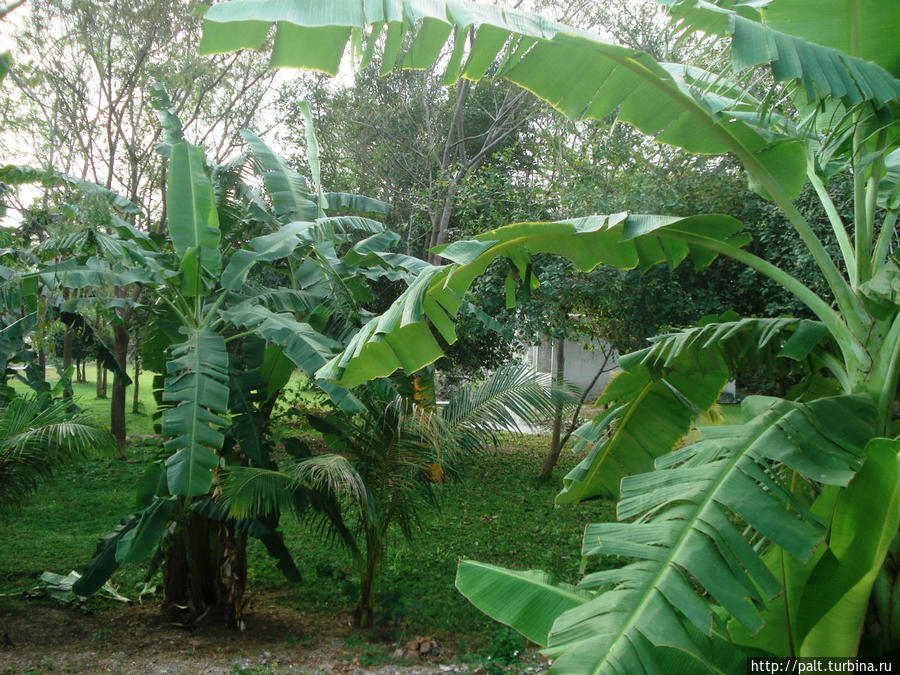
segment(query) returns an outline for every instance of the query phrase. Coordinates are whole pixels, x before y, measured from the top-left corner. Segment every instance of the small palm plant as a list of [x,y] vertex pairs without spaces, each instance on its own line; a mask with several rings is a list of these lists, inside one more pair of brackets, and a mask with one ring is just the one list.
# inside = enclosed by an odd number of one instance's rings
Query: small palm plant
[[27,497],[35,492],[42,482],[53,477],[56,471],[85,457],[106,451],[112,453],[115,447],[112,437],[89,413],[83,411],[73,412],[71,401],[59,400],[44,406],[34,397],[16,397],[0,410],[0,520],[7,521],[22,507]]
[[531,425],[552,415],[557,402],[568,394],[554,390],[522,365],[511,365],[498,370],[478,385],[458,390],[443,409],[423,404],[421,397],[404,395],[403,388],[386,379],[370,383],[356,393],[365,410],[353,416],[338,412],[326,417],[308,416],[311,425],[320,432],[332,453],[307,456],[286,472],[246,467],[231,470],[225,482],[223,497],[233,518],[272,516],[289,507],[299,513],[310,503],[309,494],[319,495],[319,514],[350,553],[360,581],[360,601],[353,614],[356,625],[365,629],[373,624],[375,577],[387,551],[390,529],[396,525],[408,542],[421,525],[424,510],[438,506],[437,484],[458,473],[473,455],[497,444],[499,431],[516,430],[520,421]]

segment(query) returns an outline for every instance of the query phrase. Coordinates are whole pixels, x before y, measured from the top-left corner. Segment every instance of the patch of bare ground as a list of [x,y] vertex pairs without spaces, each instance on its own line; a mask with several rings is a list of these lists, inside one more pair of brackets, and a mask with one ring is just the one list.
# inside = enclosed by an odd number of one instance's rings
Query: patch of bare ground
[[[247,629],[242,633],[211,622],[189,628],[168,623],[156,605],[139,605],[107,609],[87,614],[78,609],[55,606],[40,602],[0,602],[0,674],[47,673],[197,674],[202,675],[237,674],[275,675],[283,673],[383,674],[484,673],[482,666],[454,662],[458,657],[445,648],[424,656],[406,651],[407,640],[379,643],[352,628],[346,616],[303,613],[285,607],[265,607],[263,601],[246,611]],[[545,672],[547,665],[536,656],[514,667],[513,672]],[[427,640],[441,645],[440,635]]]

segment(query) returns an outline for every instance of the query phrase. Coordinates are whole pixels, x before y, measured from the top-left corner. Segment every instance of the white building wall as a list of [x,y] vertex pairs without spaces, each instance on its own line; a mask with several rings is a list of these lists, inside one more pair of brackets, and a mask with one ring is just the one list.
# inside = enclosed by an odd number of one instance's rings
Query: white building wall
[[[566,340],[564,347],[564,378],[567,382],[576,386],[582,391],[589,385],[604,363],[604,354],[595,341],[596,349],[587,349],[584,341],[576,341]],[[552,373],[556,355],[556,342],[544,337],[539,345],[531,346],[525,356],[525,361],[540,373]],[[617,364],[618,354],[614,351],[606,365],[606,372],[601,375],[588,394],[588,401],[599,396],[609,381],[618,371]]]

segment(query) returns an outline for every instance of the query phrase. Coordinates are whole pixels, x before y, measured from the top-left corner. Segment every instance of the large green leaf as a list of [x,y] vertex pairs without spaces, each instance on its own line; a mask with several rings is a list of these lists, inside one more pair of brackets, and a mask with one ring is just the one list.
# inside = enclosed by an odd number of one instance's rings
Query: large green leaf
[[356,194],[341,192],[325,192],[324,195],[328,205],[329,212],[334,213],[373,214],[386,216],[390,214],[392,208],[389,203],[369,197]]
[[459,563],[455,582],[457,589],[479,609],[492,618],[514,628],[530,640],[543,647],[547,646],[548,637],[554,620],[562,613],[587,602],[591,596],[570,586],[552,583],[548,574],[536,570],[528,571],[516,571],[474,561],[464,560]]
[[628,269],[638,267],[645,269],[662,262],[674,267],[690,256],[696,265],[707,265],[716,255],[692,242],[698,237],[734,246],[746,243],[746,237],[739,233],[740,223],[731,217],[720,215],[707,215],[684,218],[661,216],[631,215],[623,213],[609,216],[596,216],[550,223],[518,223],[481,234],[470,240],[456,242],[439,249],[441,256],[455,263],[444,267],[427,266],[384,315],[369,321],[350,342],[343,352],[318,373],[319,378],[336,380],[348,388],[373,378],[384,377],[400,368],[412,373],[438,359],[443,353],[443,348],[429,326],[433,327],[445,342],[451,344],[457,340],[453,320],[459,312],[463,296],[475,277],[483,273],[493,260],[506,256],[524,283],[531,282],[530,256],[540,253],[552,253],[569,258],[580,270],[587,271],[601,263]]
[[163,434],[174,437],[164,443],[170,455],[166,462],[168,486],[171,495],[191,497],[206,494],[212,482],[212,470],[218,466],[218,450],[222,448],[223,436],[220,429],[228,423],[222,416],[228,409],[228,355],[223,337],[204,327],[191,331],[185,341],[172,347],[172,359],[167,362],[163,402],[177,404],[164,410],[162,417]]
[[584,459],[565,476],[563,489],[555,500],[559,504],[569,504],[599,496],[614,498],[618,496],[621,480],[627,476],[651,470],[655,458],[672,450],[687,433],[698,416],[712,406],[729,378],[725,364],[714,351],[696,354],[696,358],[682,360],[663,372],[655,372],[641,364],[620,374],[611,381],[598,403],[612,405],[610,413],[584,425],[573,433],[577,441],[574,451],[589,451]]
[[310,228],[314,225],[306,222],[292,222],[281,227],[274,232],[254,238],[249,242],[248,247],[235,252],[223,272],[220,281],[221,286],[228,290],[237,290],[244,282],[250,270],[259,262],[270,262],[287,257],[292,254],[297,247],[304,239],[308,240]]
[[[163,280],[159,275],[155,275],[151,257],[143,257],[142,262],[152,263],[145,268],[119,263],[111,264],[92,256],[83,265],[73,258],[57,264],[44,265],[36,274],[46,286],[76,289],[114,285],[122,286],[137,283],[152,283]],[[109,302],[116,302],[113,298]]]
[[705,636],[713,635],[719,605],[752,633],[763,625],[761,610],[782,589],[778,581],[743,535],[751,532],[759,540],[769,540],[799,559],[807,559],[822,539],[823,525],[791,492],[778,467],[786,467],[806,476],[806,468],[814,464],[818,480],[833,485],[846,485],[864,458],[864,447],[874,425],[875,408],[867,397],[839,396],[802,404],[756,396],[744,400],[745,425],[709,428],[704,440],[658,459],[656,471],[624,479],[618,516],[635,522],[590,524],[584,536],[584,555],[618,555],[637,560],[623,567],[587,575],[579,587],[605,589],[596,598],[557,617],[551,632],[548,653],[559,657],[553,666],[561,672],[596,673],[657,672],[657,654],[651,646],[679,648],[703,660],[705,647],[693,638],[687,625]]
[[[351,31],[361,31],[371,43],[385,33],[383,69],[388,70],[398,62],[409,68],[428,68],[438,59],[449,36],[456,35],[444,82],[453,83],[460,75],[476,81],[490,72],[534,93],[571,119],[601,119],[617,109],[619,118],[663,142],[679,146],[692,152],[715,154],[735,151],[757,177],[765,173],[791,197],[801,189],[805,173],[803,145],[797,142],[783,143],[741,121],[733,109],[741,105],[708,92],[706,85],[691,86],[683,79],[679,69],[663,67],[644,52],[604,43],[599,37],[558,24],[526,12],[457,1],[408,0],[385,6],[362,1],[323,5],[295,0],[272,4],[250,0],[234,1],[214,5],[205,15],[201,53],[215,53],[262,46],[270,25],[277,24],[272,65],[300,67],[336,74]],[[475,39],[466,46],[469,28],[475,28]],[[405,56],[399,53],[408,44]],[[645,104],[651,97],[655,105]]]
[[73,586],[73,590],[79,595],[87,597],[99,590],[109,579],[121,564],[116,555],[119,542],[126,536],[132,533],[147,509],[141,509],[125,517],[112,531],[105,534],[100,538],[93,557],[85,567],[82,576]]
[[[271,344],[281,346],[283,355],[310,377],[315,379],[315,373],[338,348],[338,343],[316,331],[309,324],[298,321],[289,313],[272,312],[252,299],[221,313],[223,318],[236,326],[253,330],[262,338]],[[315,383],[327,393],[338,406],[348,412],[355,412],[358,408],[358,403],[353,395],[346,389],[331,382],[314,379]]]
[[900,71],[900,51],[893,40],[883,36],[890,26],[900,27],[896,11],[880,2],[857,3],[852,0],[772,0],[760,3],[741,3],[729,9],[723,1],[720,6],[692,0],[668,0],[671,13],[693,27],[708,32],[730,36],[732,63],[736,70],[767,64],[776,81],[793,81],[804,87],[809,102],[821,101],[827,97],[841,100],[848,107],[864,101],[880,108],[900,99],[900,81],[894,78]]
[[827,46],[878,64],[896,77],[900,77],[900,42],[893,38],[900,30],[900,16],[894,3],[877,0],[770,0],[762,5],[762,13],[766,24],[778,30],[786,31],[817,44]]
[[557,503],[573,503],[596,496],[617,497],[620,480],[626,476],[650,470],[654,459],[669,451],[684,437],[698,417],[713,405],[726,382],[744,370],[772,363],[775,356],[802,362],[817,349],[826,332],[822,324],[814,320],[782,319],[742,319],[712,323],[653,338],[651,347],[620,357],[619,364],[624,371],[611,381],[597,403],[612,407],[608,414],[585,424],[573,433],[577,441],[574,451],[587,453],[584,459],[565,476],[563,490],[557,497]]
[[248,130],[241,130],[241,137],[248,143],[257,167],[263,178],[264,185],[271,200],[276,219],[283,223],[296,220],[311,221],[317,217],[318,211],[315,202],[310,199],[309,189],[305,178],[287,165],[283,159],[273,151],[257,136]]
[[10,165],[0,166],[0,182],[12,185],[18,185],[28,183],[39,183],[46,187],[66,186],[79,191],[87,195],[99,195],[111,206],[126,214],[137,215],[141,213],[140,207],[129,200],[109,189],[94,183],[49,169],[36,169],[24,166]]
[[203,294],[202,281],[204,277],[217,278],[221,269],[221,254],[218,247],[220,234],[212,187],[206,172],[204,155],[201,148],[183,142],[172,145],[168,170],[166,199],[168,226],[172,244],[180,261],[183,278],[182,293],[188,297]]
[[140,517],[135,526],[126,530],[117,541],[115,559],[118,564],[141,561],[156,549],[159,544],[163,534],[169,526],[174,508],[174,497],[168,497],[162,498],[154,497],[151,503],[140,513]]
[[[883,565],[885,554],[900,522],[898,507],[898,442],[885,439],[874,439],[866,446],[866,461],[845,490],[826,488],[810,509],[831,528],[826,544],[818,547],[810,559],[800,562],[774,547],[763,556],[766,565],[780,580],[785,590],[767,605],[764,615],[766,624],[762,631],[752,634],[733,622],[728,628],[735,643],[766,650],[771,653],[801,656],[855,656],[860,629],[876,578]],[[859,527],[860,522],[870,523],[872,527]]]
[[900,518],[900,442],[886,439],[875,439],[867,446],[865,464],[846,489],[841,492],[836,501],[827,549],[806,583],[799,603],[798,624],[801,656],[855,656],[862,627],[874,582],[883,565],[889,545],[896,536]]

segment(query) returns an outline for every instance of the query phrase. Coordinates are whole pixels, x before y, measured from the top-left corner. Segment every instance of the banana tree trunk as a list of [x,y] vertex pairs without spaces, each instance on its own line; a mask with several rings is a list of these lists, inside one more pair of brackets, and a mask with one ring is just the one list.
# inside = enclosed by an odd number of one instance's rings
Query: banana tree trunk
[[226,626],[243,630],[245,626],[243,615],[246,604],[244,596],[247,578],[246,535],[235,531],[234,524],[214,521],[196,513],[191,513],[186,518],[168,550],[163,566],[164,608],[170,620],[193,624],[214,620],[223,622]]

